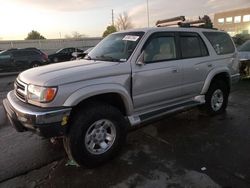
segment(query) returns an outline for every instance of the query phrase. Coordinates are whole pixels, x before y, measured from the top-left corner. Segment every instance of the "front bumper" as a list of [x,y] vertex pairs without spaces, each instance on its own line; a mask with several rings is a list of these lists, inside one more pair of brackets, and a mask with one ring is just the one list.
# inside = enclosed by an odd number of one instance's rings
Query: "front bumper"
[[50,137],[61,136],[66,133],[68,121],[71,110],[71,108],[42,108],[31,105],[18,100],[13,91],[8,93],[6,100],[4,99],[3,103],[7,116],[11,123],[18,132],[23,132],[29,130],[34,131],[40,135],[46,137]]

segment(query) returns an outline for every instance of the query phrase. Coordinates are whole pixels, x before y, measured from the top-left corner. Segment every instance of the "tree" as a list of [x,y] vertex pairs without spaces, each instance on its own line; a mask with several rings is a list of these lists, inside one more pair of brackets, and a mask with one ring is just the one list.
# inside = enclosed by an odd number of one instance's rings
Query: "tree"
[[112,33],[116,32],[117,30],[115,26],[111,25],[107,27],[103,34],[103,37],[105,37]]
[[72,38],[77,39],[81,38],[85,36],[84,34],[81,34],[75,31],[73,32],[72,33]]
[[65,38],[68,39],[79,39],[86,36],[85,34],[81,34],[75,31],[74,32],[73,30],[72,35],[65,35]]
[[24,39],[27,40],[40,40],[43,39],[41,40],[45,39],[47,39],[38,32],[34,30],[33,30],[29,33],[28,34],[27,38]]
[[120,13],[116,21],[116,26],[117,30],[122,31],[120,30],[125,30],[133,28],[133,25],[130,19],[130,18],[126,12],[123,12],[121,15]]

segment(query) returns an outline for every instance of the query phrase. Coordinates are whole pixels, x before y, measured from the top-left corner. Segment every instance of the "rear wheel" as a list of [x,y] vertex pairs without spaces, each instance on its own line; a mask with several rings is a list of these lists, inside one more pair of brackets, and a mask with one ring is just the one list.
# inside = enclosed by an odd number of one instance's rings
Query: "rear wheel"
[[37,62],[33,62],[30,66],[30,68],[39,67],[40,65],[41,64]]
[[206,103],[205,103],[204,107],[206,111],[209,115],[214,115],[222,113],[226,110],[228,102],[229,92],[229,90],[226,83],[223,81],[219,80],[217,81],[213,81],[210,86],[208,91],[205,96]]
[[114,157],[118,153],[122,146],[125,141],[127,132],[127,124],[123,116],[118,109],[112,106],[105,104],[95,103],[91,103],[74,115],[71,126],[68,136],[64,138],[64,145],[67,152],[68,156],[76,161],[79,165],[83,165],[89,167],[94,167],[103,163]]

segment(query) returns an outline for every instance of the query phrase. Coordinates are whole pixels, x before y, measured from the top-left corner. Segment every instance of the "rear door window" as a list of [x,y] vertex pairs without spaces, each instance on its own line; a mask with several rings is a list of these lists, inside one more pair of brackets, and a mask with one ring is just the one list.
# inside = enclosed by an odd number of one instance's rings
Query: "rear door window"
[[10,52],[13,54],[14,58],[18,58],[26,56],[25,52],[21,50],[17,51]]
[[180,33],[180,40],[181,52],[182,58],[193,58],[206,56],[208,55],[208,51],[204,43],[200,37],[197,33]]
[[219,32],[202,32],[209,41],[218,55],[230,54],[235,52],[235,48],[233,43],[229,35],[225,33]]

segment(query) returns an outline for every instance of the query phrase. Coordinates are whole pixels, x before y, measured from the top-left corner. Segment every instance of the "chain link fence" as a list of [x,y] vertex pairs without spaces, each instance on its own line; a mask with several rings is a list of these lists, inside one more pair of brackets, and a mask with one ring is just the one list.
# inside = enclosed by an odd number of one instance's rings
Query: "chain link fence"
[[70,39],[56,39],[36,40],[26,40],[6,41],[0,41],[0,49],[5,50],[5,49],[16,48],[27,48],[34,47],[39,49],[48,54],[49,54],[53,53],[59,49],[69,47],[81,48],[85,50],[89,48],[94,46],[99,43],[102,39],[101,37],[94,37],[90,38]]

